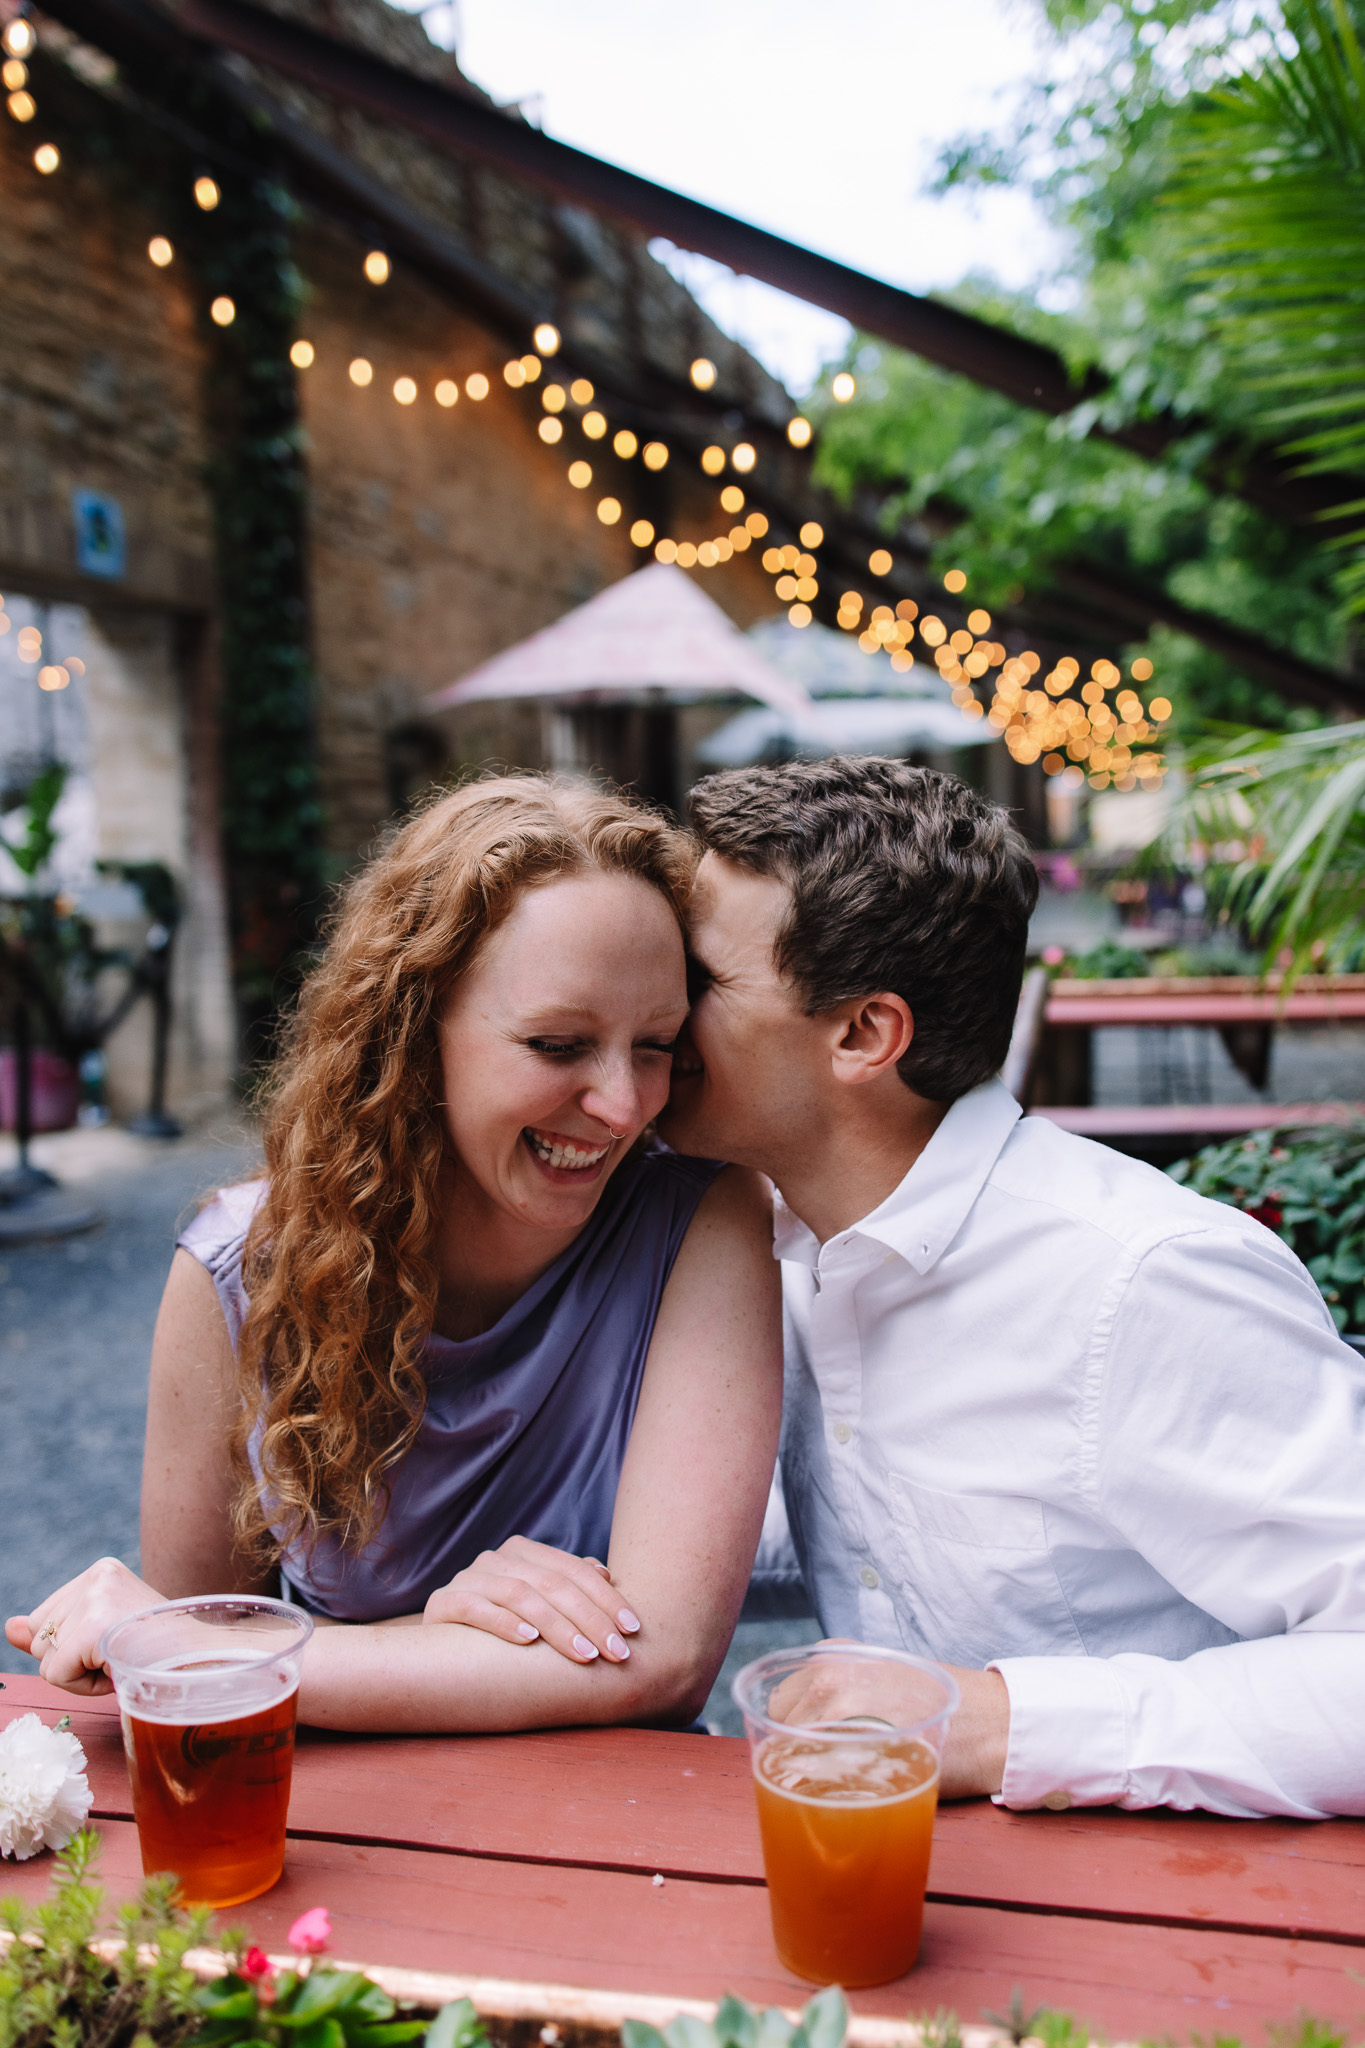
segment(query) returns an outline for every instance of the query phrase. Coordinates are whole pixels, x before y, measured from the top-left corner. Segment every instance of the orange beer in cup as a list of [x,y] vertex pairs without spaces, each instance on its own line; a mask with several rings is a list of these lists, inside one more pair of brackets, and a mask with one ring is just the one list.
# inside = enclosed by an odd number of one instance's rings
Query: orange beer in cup
[[858,1644],[828,1644],[772,1653],[747,1666],[734,1681],[733,1695],[744,1716],[750,1744],[775,1945],[785,1967],[809,1981],[853,1987],[886,1983],[910,1970],[918,1955],[943,1743],[960,1695],[951,1675],[930,1661]]
[[224,1596],[165,1603],[110,1626],[99,1643],[118,1697],[144,1872],[174,1872],[186,1903],[227,1907],[255,1897],[278,1881],[283,1865],[301,1656],[314,1624],[301,1609],[265,1598]]

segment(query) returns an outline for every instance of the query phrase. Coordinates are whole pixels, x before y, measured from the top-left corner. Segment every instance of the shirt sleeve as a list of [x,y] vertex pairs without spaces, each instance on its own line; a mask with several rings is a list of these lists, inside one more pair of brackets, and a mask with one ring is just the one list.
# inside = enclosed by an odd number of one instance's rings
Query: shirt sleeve
[[1365,1813],[1365,1749],[1358,1732],[1365,1717],[1365,1368],[1338,1336],[1311,1277],[1272,1232],[1234,1219],[1160,1243],[1117,1276],[1097,1325],[1087,1392],[1085,1505],[1185,1597],[1245,1640],[1173,1661],[1134,1652],[1105,1658],[1018,1657],[998,1661],[1012,1705],[1009,1750],[1000,1801],[1009,1806],[1115,1803],[1132,1809],[1162,1804],[1241,1816],[1274,1814],[1305,1818]]

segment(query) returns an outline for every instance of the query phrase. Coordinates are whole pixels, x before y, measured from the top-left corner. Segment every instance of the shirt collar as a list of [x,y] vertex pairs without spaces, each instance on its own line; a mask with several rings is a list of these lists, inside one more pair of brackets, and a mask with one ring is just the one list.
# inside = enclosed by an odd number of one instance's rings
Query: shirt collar
[[[1001,1080],[994,1077],[954,1102],[910,1170],[886,1200],[832,1243],[857,1235],[882,1243],[922,1274],[929,1271],[952,1242],[982,1190],[1009,1135],[1022,1111]],[[822,1249],[812,1232],[774,1191],[774,1257],[817,1269]]]

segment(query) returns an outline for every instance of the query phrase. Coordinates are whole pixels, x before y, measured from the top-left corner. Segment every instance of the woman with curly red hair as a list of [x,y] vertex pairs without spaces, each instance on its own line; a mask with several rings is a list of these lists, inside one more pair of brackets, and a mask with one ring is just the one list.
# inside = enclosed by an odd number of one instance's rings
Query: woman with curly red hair
[[671,1044],[686,1016],[683,925],[693,860],[687,838],[625,798],[534,778],[503,777],[448,794],[403,827],[347,890],[324,959],[306,986],[270,1099],[264,1180],[221,1192],[180,1238],[154,1340],[143,1492],[143,1579],[106,1558],[6,1628],[12,1644],[42,1652],[42,1676],[75,1692],[108,1690],[95,1645],[110,1620],[161,1598],[281,1586],[323,1620],[305,1655],[300,1717],[332,1728],[449,1731],[694,1716],[713,1682],[742,1600],[773,1466],[781,1396],[777,1277],[764,1190],[745,1175],[639,1143],[668,1095]]

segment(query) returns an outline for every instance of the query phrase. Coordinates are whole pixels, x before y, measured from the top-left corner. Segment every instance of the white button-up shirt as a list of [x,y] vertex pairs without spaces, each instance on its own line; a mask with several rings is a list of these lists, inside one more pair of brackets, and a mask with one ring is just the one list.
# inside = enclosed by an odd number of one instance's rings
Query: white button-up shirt
[[777,1197],[775,1254],[783,1261],[788,1365],[781,1469],[793,1536],[824,1630],[1003,1673],[1012,1711],[1002,1802],[1019,1807],[1104,1803],[1201,1807],[1230,1815],[1365,1813],[1365,1362],[1340,1340],[1314,1282],[1280,1239],[1249,1216],[1195,1195],[1151,1168],[1029,1117],[996,1080],[956,1102],[900,1186],[879,1208],[823,1245]]

